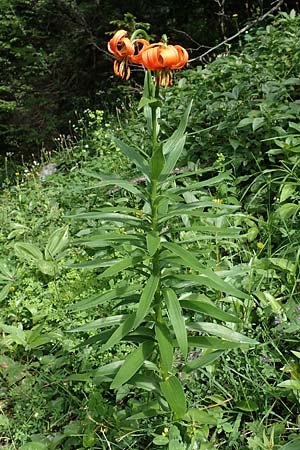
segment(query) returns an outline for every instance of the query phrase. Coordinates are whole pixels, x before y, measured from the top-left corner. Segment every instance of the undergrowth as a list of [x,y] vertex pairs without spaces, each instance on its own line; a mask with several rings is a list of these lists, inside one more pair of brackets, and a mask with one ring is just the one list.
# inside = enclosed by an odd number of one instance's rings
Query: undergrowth
[[[141,147],[141,136],[146,130],[124,118],[117,124],[104,124],[102,112],[87,111],[76,131],[81,137],[75,141],[61,137],[55,153],[40,164],[15,168],[13,186],[4,179],[0,202],[0,307],[1,311],[0,372],[0,448],[25,450],[54,449],[130,449],[211,450],[215,448],[241,450],[273,449],[294,450],[299,449],[299,394],[300,390],[299,341],[300,320],[299,281],[299,84],[299,49],[295,37],[299,32],[299,18],[292,12],[290,16],[283,14],[267,27],[247,36],[245,46],[239,55],[229,54],[200,69],[190,70],[180,75],[179,86],[163,93],[168,109],[161,123],[164,138],[174,131],[188,96],[195,99],[189,123],[186,152],[180,163],[188,175],[174,174],[173,187],[183,188],[195,182],[204,184],[197,191],[187,192],[186,204],[202,199],[218,206],[231,205],[222,215],[205,216],[200,225],[206,227],[203,240],[195,241],[193,231],[186,231],[191,219],[182,214],[176,237],[186,248],[195,250],[199,259],[227,283],[248,294],[244,300],[232,294],[216,296],[210,285],[201,291],[225,312],[241,319],[237,324],[225,323],[231,330],[259,341],[258,345],[226,350],[214,360],[211,348],[191,348],[186,357],[192,368],[199,357],[206,356],[208,364],[184,371],[184,359],[180,351],[175,352],[174,365],[187,399],[189,413],[179,419],[167,413],[142,415],[140,406],[150,394],[140,392],[134,385],[124,384],[115,391],[110,390],[111,375],[102,368],[120,361],[135,349],[135,341],[122,341],[103,353],[99,345],[99,333],[108,333],[106,328],[83,328],[90,322],[111,317],[116,308],[125,309],[116,299],[90,310],[70,311],[71,306],[85,299],[114,288],[114,280],[101,277],[103,266],[83,270],[79,267],[96,258],[106,260],[103,246],[80,245],[92,232],[99,231],[99,219],[90,216],[84,226],[70,217],[105,208],[119,210],[128,207],[139,210],[140,204],[135,195],[120,188],[99,186],[99,175],[117,174],[120,180],[128,179],[142,189],[145,180],[111,140],[110,129]],[[42,179],[39,170],[50,162],[56,163],[56,172]],[[129,271],[118,275],[118,282],[133,283],[133,274]],[[205,313],[187,312],[187,320],[206,320]],[[123,256],[121,246],[115,245],[112,251],[114,259]],[[205,185],[210,178],[219,176],[222,182],[209,186]],[[119,233],[124,236],[128,230],[119,225]],[[222,230],[219,236],[215,234],[215,226]],[[76,328],[84,331],[70,333]]]

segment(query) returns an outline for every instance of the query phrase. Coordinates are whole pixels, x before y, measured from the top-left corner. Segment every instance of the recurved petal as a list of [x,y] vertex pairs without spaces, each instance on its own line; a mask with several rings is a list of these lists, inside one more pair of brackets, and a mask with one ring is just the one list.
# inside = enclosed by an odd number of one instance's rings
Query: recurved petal
[[181,69],[188,61],[189,56],[187,51],[182,46],[176,45],[173,47],[176,49],[178,57],[177,63],[175,63],[169,68],[174,69]]
[[127,31],[123,30],[118,30],[113,37],[108,43],[108,49],[112,54],[116,55],[117,52],[118,54],[118,43],[122,41],[123,38],[127,36]]
[[127,31],[123,30],[118,30],[113,37],[108,43],[108,49],[115,57],[122,58],[125,56],[130,56],[134,54],[134,46],[130,39],[126,37],[127,35]]
[[178,63],[178,59],[179,59],[178,53],[176,49],[173,45],[168,45],[165,47],[160,48],[159,61],[160,62],[162,67],[167,68],[171,68],[171,66]]
[[141,59],[141,52],[142,52],[150,45],[148,41],[144,39],[137,39],[133,41],[133,42],[135,50],[135,54],[129,58],[132,63],[138,64],[142,64]]
[[158,70],[164,67],[159,59],[162,46],[163,45],[157,44],[151,44],[151,45],[147,47],[141,52],[140,53],[140,60],[141,64],[143,64],[145,68],[152,70]]

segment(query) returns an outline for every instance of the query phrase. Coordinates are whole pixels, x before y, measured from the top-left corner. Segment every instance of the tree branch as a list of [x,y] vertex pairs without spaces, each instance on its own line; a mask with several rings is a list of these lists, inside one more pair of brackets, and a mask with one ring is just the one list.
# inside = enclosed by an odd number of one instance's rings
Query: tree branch
[[256,19],[252,22],[246,26],[244,27],[235,34],[232,36],[226,39],[222,42],[211,48],[201,55],[195,58],[190,59],[188,62],[193,62],[199,60],[201,60],[206,56],[215,50],[228,43],[247,31],[258,23],[262,21],[266,18],[274,13],[284,2],[284,0],[279,0],[275,6],[273,7],[267,12],[260,17]]

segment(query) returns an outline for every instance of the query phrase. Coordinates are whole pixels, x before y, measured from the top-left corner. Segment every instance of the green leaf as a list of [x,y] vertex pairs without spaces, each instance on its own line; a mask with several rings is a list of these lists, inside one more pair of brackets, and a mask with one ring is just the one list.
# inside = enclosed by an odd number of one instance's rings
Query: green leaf
[[155,393],[161,394],[159,383],[159,378],[155,375],[152,373],[148,374],[137,374],[135,375],[130,379],[129,384],[133,384],[132,385],[149,392],[157,392]]
[[162,103],[159,99],[155,98],[150,98],[142,97],[140,101],[138,106],[138,110],[140,110],[144,108],[147,105],[151,106],[151,108],[155,108],[163,106],[162,105]]
[[174,169],[177,162],[181,155],[182,151],[183,151],[186,139],[185,135],[175,140],[177,141],[171,140],[172,150],[167,157],[163,168],[159,177],[159,181],[164,181]]
[[182,308],[185,308],[190,310],[199,312],[222,321],[229,322],[240,323],[241,321],[239,318],[232,314],[230,314],[213,305],[209,303],[204,301],[194,300],[181,300],[180,303]]
[[47,261],[43,259],[42,259],[37,262],[38,269],[42,272],[42,273],[50,276],[54,276],[58,273],[58,269],[57,264],[53,261]]
[[65,226],[54,231],[51,235],[45,248],[45,258],[46,260],[50,260],[54,258],[56,256],[64,249],[65,249],[68,244],[69,238],[69,232],[68,234],[69,227]]
[[[144,240],[142,235],[140,236],[128,233],[123,234],[117,233],[105,233],[101,234],[94,234],[86,238],[75,241],[75,244],[84,245],[90,248],[101,248],[109,246],[112,244],[120,242],[125,243],[131,243],[132,245],[141,246],[144,248]],[[71,265],[71,267],[92,267],[90,261],[84,263]],[[94,267],[99,267],[98,265]]]
[[101,347],[101,351],[103,352],[107,350],[121,341],[122,338],[128,335],[131,330],[132,330],[135,319],[135,313],[130,315],[125,319],[127,320],[122,321],[118,328],[116,329],[105,344]]
[[246,400],[239,401],[235,403],[235,408],[237,408],[243,411],[249,412],[256,411],[260,408],[259,407],[258,404],[254,401],[250,399],[246,399]]
[[253,120],[253,118],[247,117],[243,119],[237,124],[237,128],[242,128],[252,124]]
[[117,389],[125,383],[131,379],[144,363],[148,356],[153,352],[155,345],[153,342],[148,342],[143,343],[128,355],[125,360],[123,364],[117,373],[110,387],[112,389]]
[[278,384],[277,386],[283,388],[294,390],[300,390],[300,380],[287,380]]
[[113,264],[103,272],[102,272],[98,278],[111,277],[115,275],[120,272],[129,268],[135,267],[138,263],[142,261],[142,257],[130,257],[117,261],[117,262]]
[[115,144],[119,147],[123,154],[129,158],[137,167],[148,180],[150,180],[150,176],[149,167],[147,162],[137,149],[135,149],[129,146],[114,136],[112,139]]
[[129,297],[135,294],[141,287],[141,285],[122,285],[103,293],[99,293],[82,300],[75,304],[70,306],[69,311],[80,311],[95,307],[99,305],[107,302],[117,298],[119,299]]
[[176,418],[180,418],[183,417],[186,411],[186,400],[183,388],[179,380],[174,376],[170,376],[165,380],[160,383],[161,390],[171,409],[175,414]]
[[10,291],[11,283],[9,283],[2,287],[2,289],[0,291],[0,302],[2,301],[9,295]]
[[284,445],[277,450],[299,450],[300,446],[300,438],[297,438],[293,440]]
[[0,261],[0,278],[3,280],[9,281],[13,281],[15,273],[9,269],[7,265],[4,261]]
[[124,323],[124,320],[128,318],[128,315],[122,314],[118,315],[117,315],[106,317],[104,317],[88,323],[79,327],[69,330],[67,330],[67,332],[72,333],[79,332],[83,332],[104,328],[115,326]]
[[165,155],[173,151],[173,142],[178,140],[178,139],[182,137],[185,132],[188,121],[192,106],[193,100],[190,100],[190,101],[180,121],[179,125],[172,135],[171,136],[166,142],[164,145],[164,153]]
[[17,257],[24,259],[30,262],[36,262],[43,259],[43,255],[39,248],[35,245],[34,244],[17,242],[14,246],[14,249]]
[[159,144],[153,153],[153,154],[150,160],[150,167],[151,179],[158,180],[159,177],[163,169],[165,163],[165,159],[163,153],[161,144],[160,146]]
[[126,420],[130,421],[133,420],[141,420],[152,417],[155,417],[161,414],[165,414],[165,411],[162,411],[158,402],[157,403],[157,404],[152,407],[152,405],[150,408],[150,404],[148,409],[144,409],[141,411],[132,415],[133,416],[126,417]]
[[166,289],[163,291],[168,312],[170,319],[176,338],[179,347],[185,359],[187,356],[188,346],[187,335],[184,317],[182,312],[181,305],[177,297],[175,292],[171,289]]
[[299,211],[299,205],[292,203],[285,203],[276,210],[276,212],[280,218],[284,220],[287,219],[291,218],[292,216],[297,214]]
[[222,350],[217,350],[212,352],[204,354],[204,355],[198,358],[192,359],[194,360],[190,361],[184,366],[183,371],[188,372],[202,368],[207,366],[211,364],[217,359],[220,358],[218,357],[224,353],[224,351]]
[[186,444],[184,443],[183,443],[180,431],[179,430],[176,425],[171,425],[170,428],[168,436],[169,440],[169,443],[168,450],[186,450],[187,448]]
[[[117,178],[113,178],[108,180],[104,180],[99,183],[92,186],[90,186],[84,189],[84,190],[99,189],[111,186],[120,188],[132,193],[142,199],[146,199],[144,195],[132,182],[124,180],[121,180]],[[90,177],[96,178],[98,179],[102,179],[102,176],[98,174],[82,171],[82,173]]]
[[167,376],[168,372],[171,371],[172,366],[173,362],[173,347],[172,342],[168,328],[165,324],[157,323],[155,329],[160,355],[161,366],[163,373]]
[[169,440],[167,436],[158,435],[160,436],[156,436],[153,440],[152,443],[156,446],[164,446],[168,444],[169,442]]
[[152,232],[148,232],[146,237],[147,247],[149,254],[152,257],[156,252],[160,245],[160,237],[158,233],[159,232],[150,231]]
[[206,281],[202,284],[205,284],[228,294],[235,296],[239,298],[249,298],[249,295],[232,286],[223,280],[211,270],[203,267],[198,261],[192,254],[191,252],[181,247],[177,244],[169,242],[163,242],[162,246],[166,248],[181,259],[181,264],[184,264],[186,267],[194,269],[201,273],[205,277],[201,277],[192,275],[187,275],[180,278],[193,280],[194,279],[196,283],[198,278],[199,283]]
[[68,216],[69,218],[78,219],[95,219],[103,221],[116,222],[132,225],[137,225],[137,224],[141,225],[141,219],[132,215],[119,213],[110,212],[102,211],[95,211],[93,212],[81,213],[74,215]]
[[264,124],[265,120],[263,117],[258,117],[254,118],[254,119],[252,123],[252,130],[255,131],[258,129]]
[[220,203],[216,203],[212,201],[208,200],[206,201],[199,201],[191,203],[179,203],[171,208],[168,213],[164,217],[160,218],[159,223],[163,223],[167,221],[173,217],[178,217],[184,215],[205,217],[208,214],[203,210],[207,208],[222,209],[229,210],[227,209],[235,210],[241,207],[236,205],[231,205]]
[[26,334],[22,328],[11,325],[1,324],[0,322],[0,329],[5,333],[9,335],[9,339],[13,342],[15,343],[26,347],[27,343]]
[[142,293],[141,296],[138,306],[136,314],[136,320],[135,318],[134,328],[135,328],[140,325],[143,320],[150,310],[152,301],[159,285],[159,277],[157,276],[151,275],[147,281]]
[[190,183],[186,186],[182,187],[178,187],[171,189],[170,188],[170,192],[177,194],[183,193],[187,191],[192,191],[190,192],[197,191],[203,187],[207,187],[217,185],[224,181],[231,180],[232,178],[230,172],[231,171],[225,171],[216,176],[200,182],[194,183]]
[[297,187],[294,185],[290,183],[286,183],[288,184],[282,184],[281,186],[280,193],[280,197],[279,202],[281,203],[285,201],[289,198],[292,197],[295,192]]
[[218,421],[218,420],[213,414],[209,414],[208,412],[200,410],[195,408],[190,408],[187,412],[184,418],[189,420],[190,422],[199,424],[200,425],[217,425]]
[[97,383],[101,383],[109,381],[111,381],[116,374],[120,368],[122,366],[123,362],[122,360],[118,360],[103,366],[94,370],[92,374],[94,382]]
[[[190,336],[188,339],[188,344],[190,347],[209,348],[221,350],[226,350],[240,347],[243,345],[238,342],[227,341],[216,337],[208,336]],[[246,345],[248,344],[243,344]]]
[[194,331],[200,331],[205,332],[211,335],[220,337],[228,341],[239,342],[237,343],[243,344],[256,345],[260,343],[257,341],[242,334],[234,331],[224,326],[215,323],[201,322],[196,322],[194,323],[190,323],[186,326],[190,329]]

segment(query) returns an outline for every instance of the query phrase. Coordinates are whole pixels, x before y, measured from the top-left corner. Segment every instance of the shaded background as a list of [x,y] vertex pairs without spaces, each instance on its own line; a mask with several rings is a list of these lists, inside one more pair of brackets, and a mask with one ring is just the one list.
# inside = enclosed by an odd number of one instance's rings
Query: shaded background
[[[167,34],[171,43],[179,43],[187,48],[192,58],[199,56],[208,48],[235,33],[247,23],[270,9],[277,2],[260,0],[186,0],[182,8],[182,0],[122,1],[102,0],[0,0],[0,64],[1,68],[0,89],[0,155],[8,154],[17,159],[37,155],[42,147],[53,148],[53,139],[62,133],[70,133],[70,123],[75,121],[86,109],[102,109],[107,112],[113,112],[116,106],[137,90],[135,84],[139,82],[139,78],[121,83],[113,77],[111,60],[106,50],[106,44],[113,31],[120,27],[128,29],[138,27],[137,22],[150,24],[150,32],[159,40],[162,34]],[[282,10],[299,9],[299,1],[290,0],[283,3]]]

